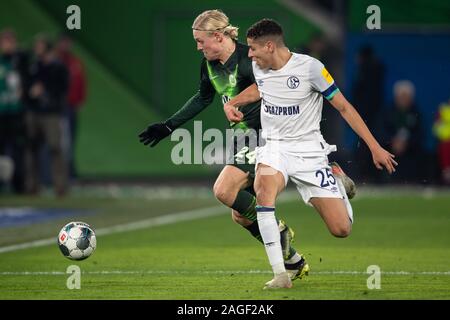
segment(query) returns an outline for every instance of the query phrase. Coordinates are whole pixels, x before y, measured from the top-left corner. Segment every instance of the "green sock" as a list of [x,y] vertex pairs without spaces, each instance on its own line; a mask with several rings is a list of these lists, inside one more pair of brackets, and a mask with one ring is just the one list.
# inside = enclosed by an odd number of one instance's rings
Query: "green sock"
[[297,252],[291,245],[289,251],[289,257],[288,255],[287,260],[291,259]]
[[256,221],[257,218],[256,213],[256,198],[250,193],[244,190],[240,190],[237,195],[235,200],[231,208],[235,210],[245,217],[251,221]]
[[253,221],[250,225],[245,227],[252,235],[255,238],[260,242],[263,243],[262,237],[260,233],[259,227],[257,221]]

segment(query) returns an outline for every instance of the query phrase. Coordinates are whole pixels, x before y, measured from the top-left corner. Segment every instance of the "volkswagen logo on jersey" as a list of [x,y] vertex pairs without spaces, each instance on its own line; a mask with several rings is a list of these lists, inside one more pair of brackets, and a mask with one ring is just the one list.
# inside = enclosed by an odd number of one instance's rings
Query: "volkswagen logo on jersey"
[[295,76],[290,76],[287,80],[287,86],[291,89],[296,89],[299,85],[299,79]]
[[229,77],[229,83],[231,87],[235,87],[237,83],[236,77],[232,74],[230,74]]

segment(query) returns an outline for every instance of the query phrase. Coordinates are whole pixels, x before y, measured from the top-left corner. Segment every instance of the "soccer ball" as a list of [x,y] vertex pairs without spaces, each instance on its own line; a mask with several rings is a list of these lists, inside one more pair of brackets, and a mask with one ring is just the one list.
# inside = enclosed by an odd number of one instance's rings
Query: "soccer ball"
[[75,260],[83,260],[87,258],[92,254],[96,247],[96,237],[93,229],[87,224],[83,222],[70,222],[63,227],[59,233],[58,238],[58,242],[59,248],[64,256],[70,259]]

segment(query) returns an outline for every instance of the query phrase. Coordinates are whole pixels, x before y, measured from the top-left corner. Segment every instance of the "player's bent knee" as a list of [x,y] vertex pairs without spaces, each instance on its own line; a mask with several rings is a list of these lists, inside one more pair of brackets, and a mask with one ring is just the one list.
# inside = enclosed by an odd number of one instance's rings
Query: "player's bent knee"
[[214,196],[220,201],[224,203],[229,201],[229,197],[230,192],[223,186],[223,184],[215,182],[213,189]]
[[277,195],[272,192],[264,188],[258,188],[260,189],[256,190],[256,195],[257,203],[260,205],[267,206],[269,206],[273,205],[274,199],[276,196]]
[[349,221],[347,224],[343,224],[345,223],[334,225],[334,226],[330,228],[330,233],[331,231],[332,235],[338,238],[344,238],[349,236],[351,232],[351,225]]

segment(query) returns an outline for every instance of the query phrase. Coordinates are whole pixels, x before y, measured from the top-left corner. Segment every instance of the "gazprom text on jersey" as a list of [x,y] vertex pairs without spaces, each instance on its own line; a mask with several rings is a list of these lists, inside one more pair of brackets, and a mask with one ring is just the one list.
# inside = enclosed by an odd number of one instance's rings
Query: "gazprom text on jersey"
[[286,107],[264,105],[264,111],[270,114],[275,115],[295,115],[300,113],[299,109],[299,105]]

